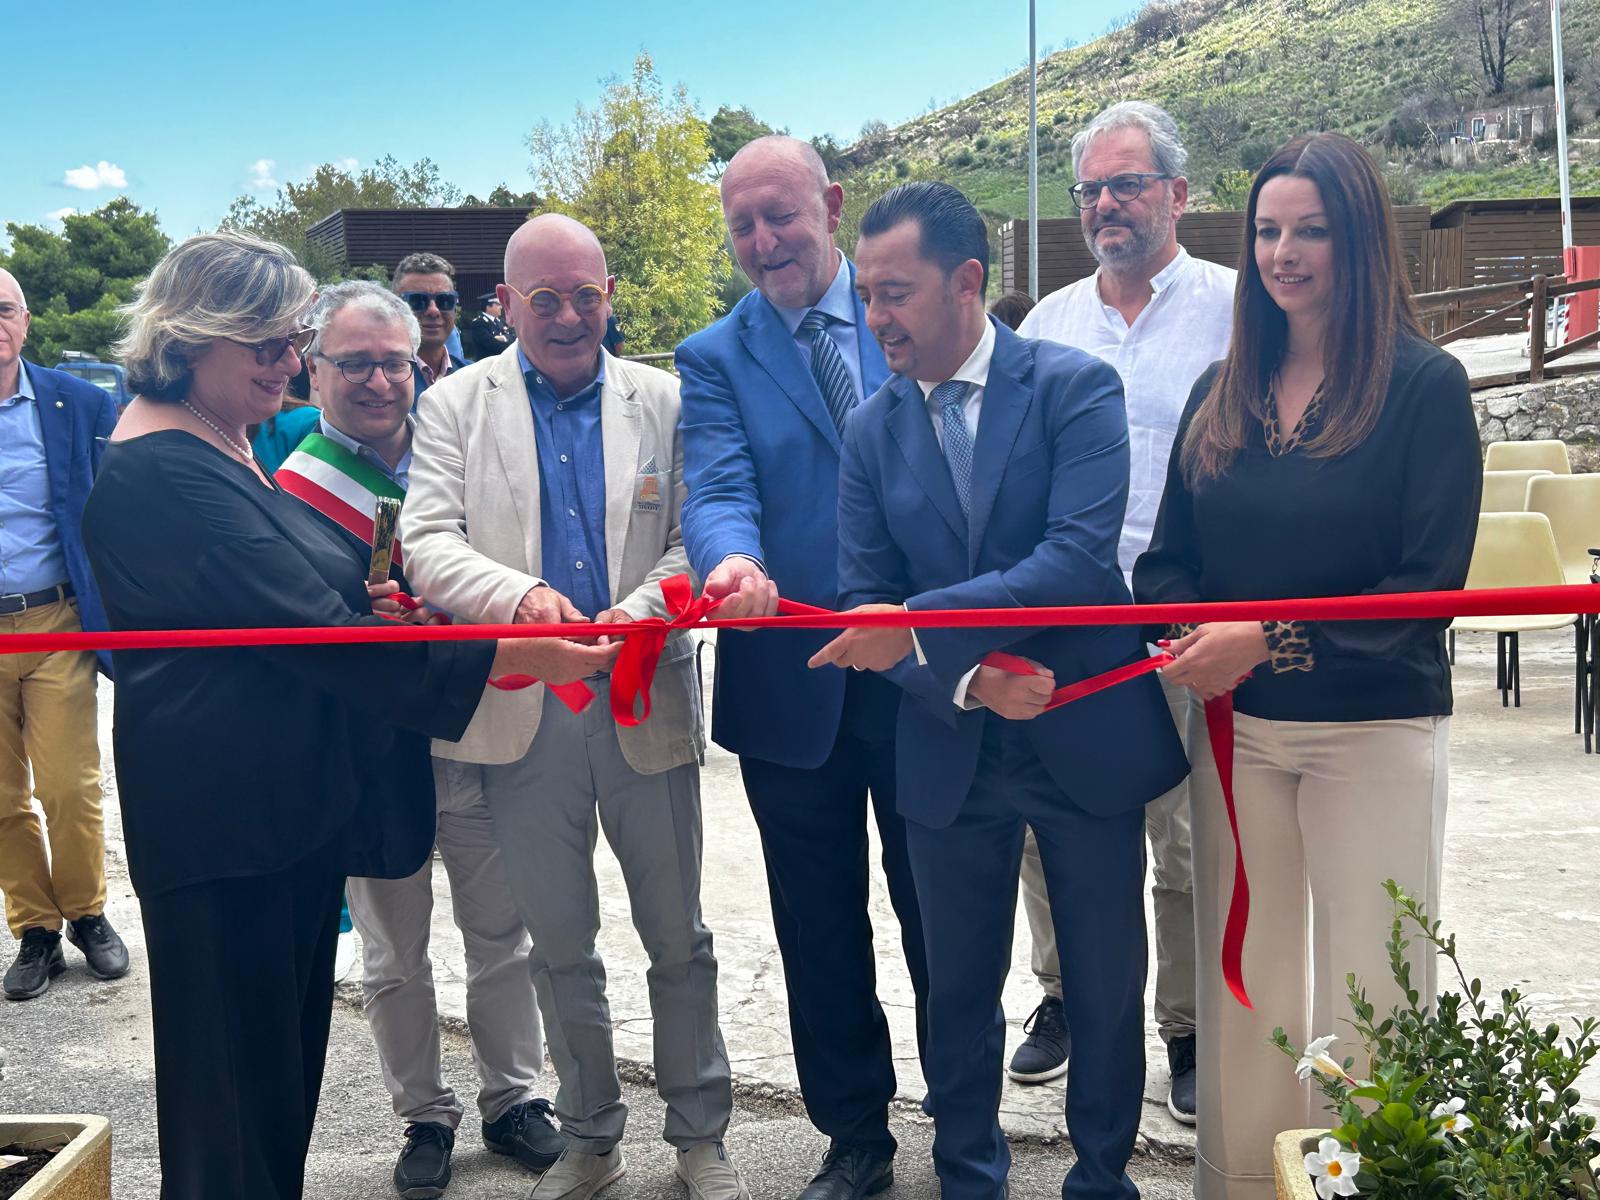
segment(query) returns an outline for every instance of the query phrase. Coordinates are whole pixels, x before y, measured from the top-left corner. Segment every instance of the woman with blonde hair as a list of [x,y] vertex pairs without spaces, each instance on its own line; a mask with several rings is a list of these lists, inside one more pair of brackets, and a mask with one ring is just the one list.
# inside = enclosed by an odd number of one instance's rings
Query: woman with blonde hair
[[[1415,318],[1383,179],[1361,146],[1341,135],[1325,133],[1290,141],[1263,165],[1249,196],[1230,350],[1195,385],[1179,430],[1153,540],[1133,571],[1140,602],[1220,601],[1444,590],[1463,586],[1473,543],[1481,482],[1478,438],[1465,371],[1425,339]],[[1190,736],[1198,963],[1199,1149],[1195,1193],[1202,1200],[1265,1200],[1274,1194],[1271,1142],[1282,1129],[1326,1123],[1319,1098],[1268,1040],[1277,1025],[1297,1044],[1346,1031],[1345,975],[1356,973],[1381,1013],[1399,1000],[1384,948],[1391,914],[1381,883],[1391,877],[1437,911],[1446,802],[1451,688],[1440,619],[1331,622],[1215,622],[1173,631],[1166,678],[1203,699],[1233,693],[1237,814],[1252,898],[1244,962],[1253,1011],[1226,992],[1221,969],[1222,935],[1233,884],[1234,844],[1200,709],[1194,706]],[[1426,997],[1435,987],[1433,959],[1419,953],[1410,978]]]

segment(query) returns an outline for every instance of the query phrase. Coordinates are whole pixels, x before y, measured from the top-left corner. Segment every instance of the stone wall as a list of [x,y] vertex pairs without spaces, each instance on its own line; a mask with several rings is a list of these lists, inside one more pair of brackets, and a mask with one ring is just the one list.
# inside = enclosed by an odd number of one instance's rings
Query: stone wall
[[1600,471],[1600,373],[1551,380],[1537,385],[1522,384],[1479,391],[1473,395],[1482,443],[1486,446],[1493,442],[1556,439],[1567,442],[1575,471]]

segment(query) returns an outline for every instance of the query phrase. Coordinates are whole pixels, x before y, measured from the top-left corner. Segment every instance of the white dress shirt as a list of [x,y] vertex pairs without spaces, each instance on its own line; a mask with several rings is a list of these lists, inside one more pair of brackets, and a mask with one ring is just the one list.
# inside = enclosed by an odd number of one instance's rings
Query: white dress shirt
[[1153,295],[1130,327],[1116,308],[1103,302],[1099,289],[1100,271],[1043,298],[1021,323],[1020,335],[1068,344],[1093,354],[1114,366],[1123,381],[1130,443],[1130,488],[1118,553],[1119,565],[1130,584],[1134,562],[1150,543],[1179,422],[1196,379],[1212,363],[1225,356],[1230,338],[1236,271],[1195,257],[1180,247],[1176,257],[1152,279]]

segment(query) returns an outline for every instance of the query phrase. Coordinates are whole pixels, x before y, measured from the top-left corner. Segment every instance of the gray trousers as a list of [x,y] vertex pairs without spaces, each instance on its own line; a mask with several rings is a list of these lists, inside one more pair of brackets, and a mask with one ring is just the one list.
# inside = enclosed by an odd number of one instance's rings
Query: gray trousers
[[[480,779],[480,766],[433,759],[438,811],[436,844],[450,881],[454,920],[463,936],[466,965],[466,1012],[479,1079],[478,1108],[485,1123],[497,1120],[512,1106],[535,1098],[543,1057],[541,1021],[528,975],[529,939],[510,891]],[[397,1114],[406,1120],[435,1122],[458,1128],[464,1108],[442,1076],[438,1016],[429,946],[433,902],[432,859],[416,873],[402,880],[348,879],[347,896],[352,922],[362,938],[364,1008]]]
[[[1196,1024],[1196,944],[1189,788],[1187,780],[1146,806],[1146,828],[1152,860],[1155,943],[1157,962],[1154,1014],[1163,1041],[1194,1035]],[[1042,866],[1032,829],[1026,832],[1021,871],[1023,901],[1032,940],[1032,968],[1044,992],[1059,999],[1062,994],[1060,963]],[[1189,693],[1184,689],[1169,686],[1162,680],[1163,692],[1180,736],[1187,742]]]
[[549,1051],[561,1082],[556,1106],[568,1144],[588,1153],[603,1153],[622,1140],[626,1116],[614,1056],[604,965],[595,946],[601,916],[593,858],[600,830],[618,859],[627,887],[634,925],[650,961],[646,976],[653,1020],[654,1064],[659,1092],[667,1107],[664,1138],[679,1149],[722,1138],[732,1112],[731,1076],[717,1013],[717,965],[699,901],[702,841],[698,765],[692,762],[651,776],[634,771],[622,755],[609,705],[609,680],[590,680],[598,695],[581,715],[548,698],[532,746],[520,762],[482,767],[484,787],[516,901],[534,941],[528,966],[548,1025]]

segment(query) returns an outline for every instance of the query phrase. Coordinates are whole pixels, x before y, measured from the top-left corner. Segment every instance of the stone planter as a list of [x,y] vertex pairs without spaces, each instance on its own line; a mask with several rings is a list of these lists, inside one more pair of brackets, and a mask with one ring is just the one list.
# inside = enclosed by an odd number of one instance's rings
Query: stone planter
[[1310,1176],[1304,1169],[1304,1155],[1315,1150],[1320,1139],[1329,1135],[1326,1129],[1300,1129],[1281,1132],[1274,1140],[1274,1163],[1277,1200],[1318,1200],[1314,1185]]
[[104,1117],[90,1115],[0,1115],[0,1146],[15,1144],[38,1149],[61,1147],[47,1166],[16,1193],[14,1200],[109,1200],[111,1193],[111,1126]]

